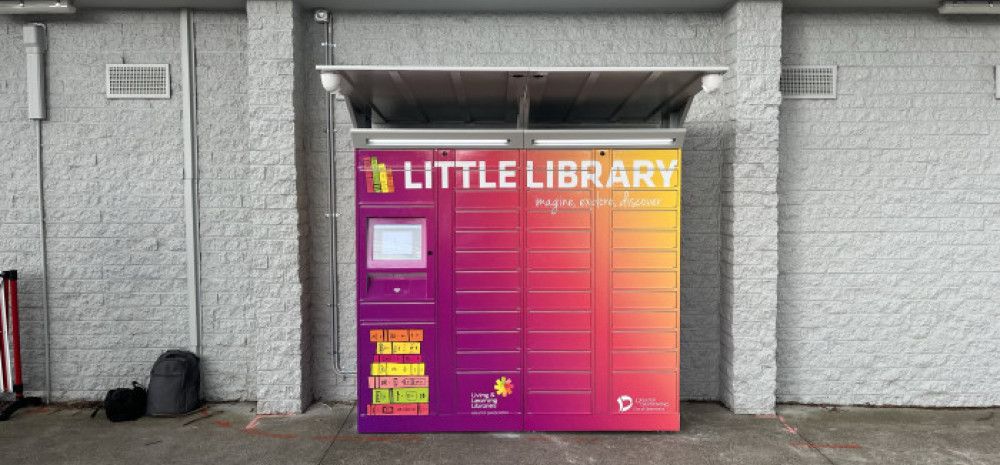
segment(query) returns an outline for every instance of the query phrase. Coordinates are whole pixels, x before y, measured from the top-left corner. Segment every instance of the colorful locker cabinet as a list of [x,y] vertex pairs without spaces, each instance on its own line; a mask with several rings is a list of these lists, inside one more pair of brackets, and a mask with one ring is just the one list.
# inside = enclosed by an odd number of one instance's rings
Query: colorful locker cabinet
[[424,150],[357,150],[358,328],[358,386],[359,432],[573,430],[677,430],[679,426],[679,273],[681,188],[680,149],[617,149],[489,150],[440,148]]

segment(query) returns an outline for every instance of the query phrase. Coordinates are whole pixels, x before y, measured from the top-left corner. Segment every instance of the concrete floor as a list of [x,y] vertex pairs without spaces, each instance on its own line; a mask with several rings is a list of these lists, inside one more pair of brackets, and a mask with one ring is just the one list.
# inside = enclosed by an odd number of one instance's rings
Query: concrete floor
[[357,435],[352,404],[316,404],[301,416],[255,416],[252,404],[213,404],[199,412],[183,418],[145,418],[137,422],[112,424],[101,414],[92,420],[89,409],[46,407],[24,410],[0,425],[0,464],[395,464],[477,464],[500,465],[533,464],[761,464],[1000,464],[999,409],[951,410],[842,408],[779,406],[778,415],[738,416],[713,403],[688,403],[682,406],[682,431],[678,433],[513,433]]

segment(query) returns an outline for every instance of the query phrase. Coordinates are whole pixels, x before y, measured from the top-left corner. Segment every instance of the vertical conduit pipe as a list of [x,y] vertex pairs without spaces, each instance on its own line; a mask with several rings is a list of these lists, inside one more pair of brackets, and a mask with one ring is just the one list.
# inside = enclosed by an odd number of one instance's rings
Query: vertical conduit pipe
[[189,315],[189,345],[192,352],[201,356],[200,271],[199,214],[198,207],[198,163],[197,140],[197,119],[194,113],[197,105],[194,46],[192,20],[190,10],[181,8],[180,15],[181,61],[182,69],[183,97],[182,118],[183,122],[184,164],[183,175],[184,189],[185,232],[187,259],[187,287]]
[[43,141],[42,120],[47,118],[45,59],[47,48],[47,27],[42,22],[23,25],[23,33],[26,55],[26,80],[28,109],[28,118],[34,121],[36,141],[37,190],[38,212],[39,242],[41,265],[41,278],[45,383],[45,403],[51,402],[52,390],[51,375],[50,320],[47,256],[45,206],[44,195],[43,151]]
[[50,334],[50,318],[47,259],[46,229],[44,197],[43,155],[42,122],[39,118],[35,122],[36,148],[37,182],[37,199],[39,207],[39,235],[41,266],[41,284],[43,313],[45,392],[45,403],[50,403],[52,394],[51,371]]
[[[337,193],[337,170],[334,128],[334,109],[335,95],[331,93],[326,93],[327,104],[326,113],[326,125],[328,152],[329,180],[328,184],[330,231],[330,280],[332,316],[332,340],[334,364],[334,372],[338,375],[355,375],[357,370],[344,370],[340,345],[340,308],[338,270],[338,216],[336,199]],[[325,25],[325,40],[324,44],[326,64],[332,66],[334,58],[333,54],[332,31],[333,26],[332,17],[329,17]]]

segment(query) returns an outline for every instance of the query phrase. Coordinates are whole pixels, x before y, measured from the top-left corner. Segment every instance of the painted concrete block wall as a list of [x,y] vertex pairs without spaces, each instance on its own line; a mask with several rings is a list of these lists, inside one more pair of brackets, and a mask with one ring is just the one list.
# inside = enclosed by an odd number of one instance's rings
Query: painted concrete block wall
[[991,17],[959,18],[927,14],[793,14],[787,14],[783,45],[786,64],[830,64],[839,66],[839,97],[835,100],[785,100],[781,108],[780,267],[778,338],[778,400],[810,403],[948,406],[1000,405],[1000,272],[1000,103],[994,96],[993,66],[1000,63],[1000,20]]
[[[337,64],[515,66],[699,66],[723,64],[721,14],[641,14],[616,15],[362,14],[333,13]],[[691,111],[685,145],[682,280],[681,393],[685,398],[714,399],[718,397],[719,319],[719,182],[722,124],[727,117],[720,94],[698,96]],[[355,367],[355,267],[353,201],[353,154],[348,135],[350,124],[342,101],[336,108],[336,149],[339,160],[339,184],[338,199],[340,239],[341,326],[345,366]],[[354,397],[354,379],[333,377],[329,311],[329,274],[318,277],[313,298],[313,384],[320,399],[349,399]],[[328,273],[329,246],[326,238],[326,205],[314,203],[310,213],[314,271]],[[310,121],[311,160],[317,161],[326,142],[319,140],[322,96],[317,76],[309,87]],[[310,175],[310,200],[325,194],[325,165],[320,161]],[[312,23],[308,39],[315,48],[322,40],[323,28]],[[323,56],[316,49],[310,55],[318,62]]]
[[[147,378],[151,364],[163,349],[187,346],[187,334],[182,183],[182,137],[180,127],[181,100],[109,100],[105,98],[105,63],[168,63],[171,67],[172,93],[179,93],[178,13],[159,11],[133,12],[85,11],[70,17],[49,17],[49,120],[44,122],[45,186],[48,229],[53,400],[101,399],[107,389]],[[41,299],[34,150],[35,139],[24,108],[22,18],[0,17],[0,101],[0,146],[4,155],[0,170],[0,261],[4,267],[22,270],[26,389],[37,394],[44,388]]]
[[256,348],[257,326],[255,316],[257,305],[252,294],[257,283],[255,278],[268,270],[270,263],[267,257],[258,255],[260,241],[270,239],[261,236],[257,224],[264,219],[252,210],[261,183],[267,183],[269,165],[248,152],[247,62],[246,57],[247,17],[244,11],[222,12],[195,11],[193,15],[196,59],[199,177],[199,201],[201,249],[201,305],[203,392],[209,400],[247,400],[256,398]]
[[722,282],[721,312],[721,399],[736,413],[765,413],[773,411],[775,399],[775,332],[777,305],[778,249],[777,233],[778,111],[781,98],[778,87],[780,73],[782,4],[777,1],[756,2],[740,1],[732,6],[725,15],[726,51],[729,66],[724,89],[729,111],[722,162],[721,268]]
[[301,60],[304,19],[297,6],[290,0],[264,1],[251,0],[247,4],[248,128],[249,134],[245,165],[262,170],[262,176],[253,182],[253,194],[242,196],[242,206],[250,211],[253,233],[250,246],[260,268],[251,272],[247,295],[256,311],[256,370],[258,413],[301,412],[312,399],[309,380],[310,358],[308,351],[308,316],[303,310],[308,307],[310,294],[303,284],[308,281],[308,267],[300,266],[301,257],[308,252],[308,226],[304,220],[307,204],[299,174],[304,168],[302,104],[306,65]]

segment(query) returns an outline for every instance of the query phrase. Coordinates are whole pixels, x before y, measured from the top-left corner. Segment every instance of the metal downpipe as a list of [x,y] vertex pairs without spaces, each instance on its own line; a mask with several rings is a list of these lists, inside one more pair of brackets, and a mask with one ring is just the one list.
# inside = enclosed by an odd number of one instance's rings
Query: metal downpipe
[[[340,309],[338,267],[338,219],[340,215],[337,211],[337,168],[334,129],[334,107],[335,95],[327,92],[326,130],[327,134],[329,176],[328,191],[330,230],[330,280],[332,316],[332,343],[334,371],[336,375],[357,375],[357,370],[344,370],[340,345]],[[325,56],[327,65],[333,65],[332,22],[332,17],[325,23]]]
[[52,388],[51,377],[50,321],[49,296],[47,257],[46,230],[44,195],[42,119],[34,119],[36,140],[37,192],[37,197],[39,208],[39,236],[41,267],[41,282],[43,317],[44,351],[45,386],[45,404],[51,403]]

